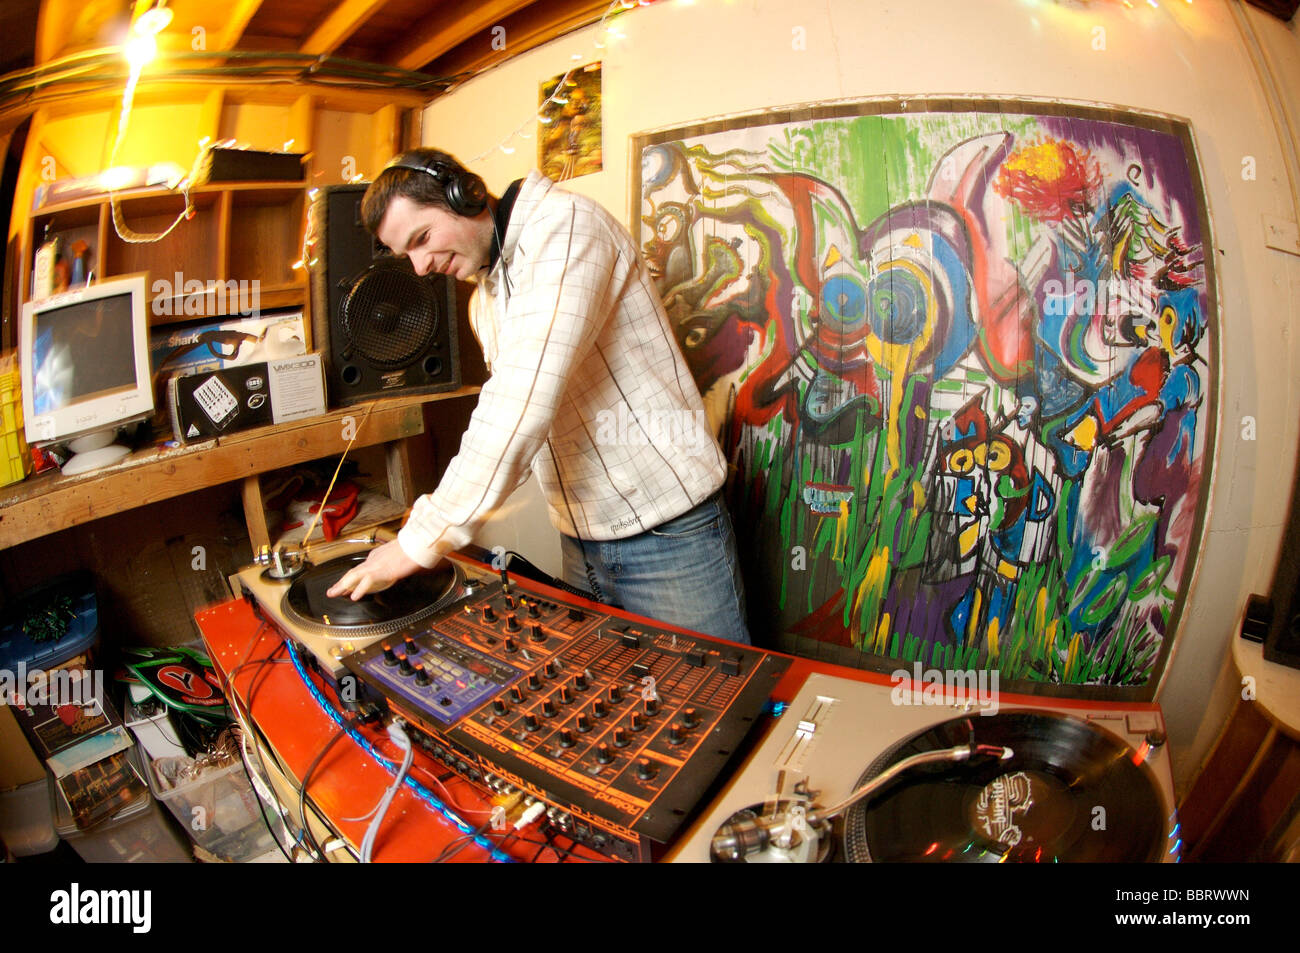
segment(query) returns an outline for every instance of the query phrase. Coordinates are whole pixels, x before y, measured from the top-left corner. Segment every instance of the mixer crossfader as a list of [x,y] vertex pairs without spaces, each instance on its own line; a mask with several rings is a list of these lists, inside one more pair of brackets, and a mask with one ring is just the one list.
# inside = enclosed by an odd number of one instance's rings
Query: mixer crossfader
[[789,660],[763,651],[672,631],[608,614],[591,605],[558,601],[520,586],[479,579],[467,597],[407,629],[342,659],[345,666],[417,730],[416,744],[464,777],[498,791],[519,791],[546,802],[549,823],[579,843],[619,860],[649,861],[652,845],[667,843],[700,802],[763,707]]

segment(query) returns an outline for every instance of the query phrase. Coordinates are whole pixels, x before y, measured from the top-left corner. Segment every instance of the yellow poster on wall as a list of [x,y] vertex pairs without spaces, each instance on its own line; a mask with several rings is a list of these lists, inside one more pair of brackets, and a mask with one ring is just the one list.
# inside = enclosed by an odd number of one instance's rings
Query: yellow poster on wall
[[538,169],[556,182],[602,170],[601,90],[601,62],[594,62],[554,77],[541,84],[539,95]]

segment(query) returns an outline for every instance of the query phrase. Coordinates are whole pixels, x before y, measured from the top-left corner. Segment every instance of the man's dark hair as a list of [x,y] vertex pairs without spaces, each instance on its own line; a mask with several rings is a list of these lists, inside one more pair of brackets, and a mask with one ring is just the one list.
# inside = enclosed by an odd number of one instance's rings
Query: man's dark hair
[[[420,206],[450,210],[443,181],[433,175],[407,168],[388,167],[381,172],[365,191],[361,206],[361,215],[364,226],[372,234],[376,234],[391,201],[398,196],[403,196]],[[448,153],[430,148],[418,148],[402,154],[424,165],[442,166],[454,171],[465,169],[460,162]]]

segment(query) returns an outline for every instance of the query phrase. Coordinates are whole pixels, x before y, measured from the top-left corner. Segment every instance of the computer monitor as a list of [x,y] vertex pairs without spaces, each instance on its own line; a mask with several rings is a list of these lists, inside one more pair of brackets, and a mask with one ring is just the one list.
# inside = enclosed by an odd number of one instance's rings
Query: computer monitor
[[154,403],[148,354],[148,304],[145,275],[133,275],[104,281],[23,306],[19,338],[26,439],[30,444],[43,445],[67,442],[74,455],[62,468],[65,474],[81,473],[116,462],[131,451],[129,447],[112,444],[118,427],[152,415]]

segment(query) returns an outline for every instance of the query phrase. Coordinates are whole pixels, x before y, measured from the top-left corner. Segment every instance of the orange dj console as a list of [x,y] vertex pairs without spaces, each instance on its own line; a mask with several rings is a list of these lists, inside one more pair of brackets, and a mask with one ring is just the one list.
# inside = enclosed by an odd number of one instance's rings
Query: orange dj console
[[[366,551],[347,546],[328,549],[318,562],[249,567],[231,578],[249,604],[216,606],[197,617],[221,668],[242,664],[254,612],[270,625],[260,636],[263,651],[280,650],[294,662],[274,672],[275,682],[293,697],[294,720],[322,725],[317,746],[344,726],[356,735],[336,757],[357,760],[351,782],[371,790],[338,815],[362,804],[402,758],[386,746],[382,725],[397,720],[420,753],[379,859],[433,859],[450,840],[473,841],[458,859],[574,859],[780,862],[842,860],[1028,861],[1177,859],[1178,837],[1163,719],[1157,705],[1084,703],[1030,697],[926,691],[926,686],[719,641],[634,616],[461,557],[356,604],[324,594]],[[324,801],[341,799],[351,770],[339,763],[319,790]],[[284,711],[261,712],[256,697],[251,713],[269,739],[284,728]],[[335,825],[353,843],[361,839],[354,821]],[[511,833],[522,818],[531,834]]]

